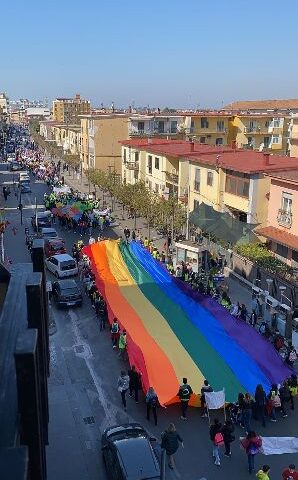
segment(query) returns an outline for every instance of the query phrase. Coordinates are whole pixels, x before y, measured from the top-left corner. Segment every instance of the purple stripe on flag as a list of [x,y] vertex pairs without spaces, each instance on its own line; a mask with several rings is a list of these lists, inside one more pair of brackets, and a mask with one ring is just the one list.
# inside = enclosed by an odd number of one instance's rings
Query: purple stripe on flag
[[180,289],[206,309],[219,321],[228,334],[254,359],[267,377],[273,383],[280,383],[290,376],[293,372],[291,368],[286,365],[271,343],[267,340],[251,326],[232,316],[224,307],[220,305],[212,298],[195,291],[188,285],[180,279],[173,276],[173,280]]

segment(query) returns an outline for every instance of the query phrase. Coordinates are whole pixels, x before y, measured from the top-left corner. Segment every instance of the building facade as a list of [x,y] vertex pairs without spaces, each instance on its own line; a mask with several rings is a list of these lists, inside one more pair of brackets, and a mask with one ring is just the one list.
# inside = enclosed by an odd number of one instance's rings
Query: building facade
[[288,143],[289,153],[291,157],[298,157],[298,114],[293,114],[291,117],[290,121],[289,130],[289,136]]
[[257,113],[272,113],[272,114],[280,112],[280,113],[289,114],[290,112],[294,113],[298,113],[298,99],[271,99],[267,100],[262,100],[240,101],[236,101],[229,104],[224,107],[224,110],[233,111],[238,113],[242,112]]
[[183,130],[186,136],[191,137],[191,139],[202,144],[217,146],[225,146],[232,143],[232,139],[229,134],[229,122],[230,114],[223,112],[209,111],[211,112],[194,113],[185,115]]
[[258,229],[258,234],[266,238],[269,243],[270,249],[278,258],[294,268],[298,268],[298,170],[294,171],[281,171],[274,174],[270,174],[270,192],[268,208],[268,219],[265,227]]
[[53,120],[62,123],[75,124],[79,124],[79,115],[88,114],[91,112],[91,108],[90,101],[81,98],[78,93],[74,98],[58,98],[53,101],[52,110],[52,116]]

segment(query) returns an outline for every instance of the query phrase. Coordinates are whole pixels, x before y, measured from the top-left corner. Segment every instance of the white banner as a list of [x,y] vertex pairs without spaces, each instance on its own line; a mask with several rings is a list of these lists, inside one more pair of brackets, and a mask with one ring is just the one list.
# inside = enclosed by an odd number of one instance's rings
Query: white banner
[[225,393],[224,388],[222,391],[214,392],[204,392],[204,393],[206,404],[209,410],[215,409],[219,409],[225,405]]
[[298,437],[262,437],[262,444],[261,451],[264,455],[283,454],[298,453]]

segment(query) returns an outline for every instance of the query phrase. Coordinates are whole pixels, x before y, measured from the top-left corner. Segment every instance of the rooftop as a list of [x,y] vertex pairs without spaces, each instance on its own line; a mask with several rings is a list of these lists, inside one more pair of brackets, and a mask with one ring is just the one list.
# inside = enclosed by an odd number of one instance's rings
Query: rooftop
[[264,153],[251,150],[237,149],[227,146],[219,147],[179,140],[153,139],[144,138],[140,139],[125,140],[120,142],[122,145],[142,150],[155,154],[179,158],[196,163],[214,166],[220,166],[224,168],[244,173],[271,173],[280,171],[283,172],[291,170],[298,171],[298,158],[285,156],[271,155]]
[[263,236],[268,239],[291,248],[291,249],[298,250],[298,236],[294,235],[276,227],[269,226],[267,227],[260,228],[255,231],[258,235]]
[[272,110],[281,110],[279,109],[285,110],[298,109],[298,99],[271,99],[267,100],[262,100],[240,101],[232,102],[224,107],[225,110],[253,110],[257,109]]
[[271,178],[279,179],[283,180],[287,180],[291,183],[298,183],[298,167],[297,165],[297,170],[283,170],[275,173],[269,174]]

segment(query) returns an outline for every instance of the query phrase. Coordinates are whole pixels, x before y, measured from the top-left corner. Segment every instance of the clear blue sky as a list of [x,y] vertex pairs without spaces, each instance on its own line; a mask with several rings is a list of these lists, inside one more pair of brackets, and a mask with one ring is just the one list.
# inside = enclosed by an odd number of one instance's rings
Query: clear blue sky
[[51,0],[47,1],[27,0],[1,1],[1,30],[0,91],[6,91],[11,98],[38,98],[62,96],[71,96],[77,92],[90,99],[94,105],[109,104],[114,100],[116,106],[140,105],[189,107],[206,106],[218,107],[233,100],[261,98],[298,98],[298,65],[297,56],[298,34],[298,0],[188,0],[150,0],[143,2],[135,0]]

